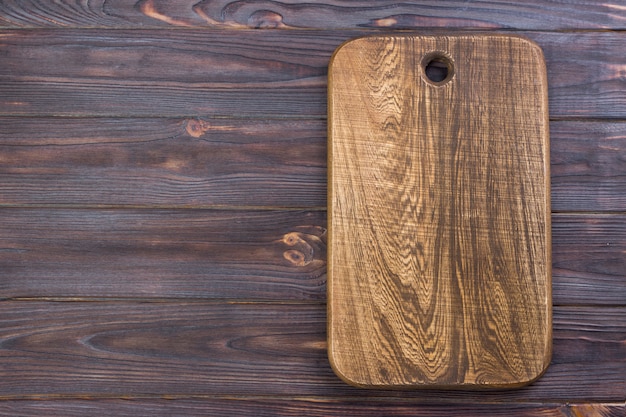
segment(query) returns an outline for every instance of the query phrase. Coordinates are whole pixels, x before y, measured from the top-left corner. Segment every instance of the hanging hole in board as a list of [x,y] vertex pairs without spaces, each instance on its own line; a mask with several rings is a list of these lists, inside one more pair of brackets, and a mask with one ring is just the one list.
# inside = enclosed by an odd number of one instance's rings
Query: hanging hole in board
[[424,56],[421,64],[425,78],[428,82],[434,85],[439,86],[446,84],[447,82],[451,80],[454,74],[454,67],[452,59],[446,54],[442,52],[432,52]]

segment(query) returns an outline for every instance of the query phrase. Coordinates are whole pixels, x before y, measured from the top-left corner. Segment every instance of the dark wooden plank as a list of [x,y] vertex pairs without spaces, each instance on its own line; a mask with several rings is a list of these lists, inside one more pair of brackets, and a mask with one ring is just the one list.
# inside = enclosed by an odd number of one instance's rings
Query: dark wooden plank
[[8,31],[0,34],[0,55],[4,58],[0,70],[0,113],[20,114],[95,115],[153,116],[158,115],[277,116],[312,115],[318,117],[325,115],[325,82],[327,62],[332,52],[343,40],[343,35],[305,32],[287,32],[231,31],[148,31],[142,30],[112,31],[94,30],[30,31]]
[[[326,121],[317,120],[181,119],[34,118],[0,117],[0,176],[0,200],[3,205],[63,204],[86,205],[115,205],[189,207],[209,207],[217,205],[247,205],[302,208],[326,206]],[[551,123],[552,210],[560,211],[626,211],[626,123],[556,121]]]
[[[0,33],[0,55],[4,58],[0,67],[0,115],[123,116],[173,116],[280,117],[326,117],[326,77],[328,61],[335,48],[345,40],[369,33],[365,31],[288,31],[115,30],[13,30]],[[626,40],[626,32],[558,33],[521,32],[537,41],[544,49],[548,67],[551,117],[626,118],[626,101],[624,97],[624,55],[620,53]]]
[[434,391],[396,392],[358,389],[346,385],[333,374],[327,362],[325,337],[326,313],[324,304],[176,303],[59,303],[6,301],[0,304],[0,370],[0,398],[36,398],[49,395],[98,396],[133,398],[144,395],[273,396],[318,396],[368,398],[383,397],[433,403],[458,402],[486,403],[518,401],[529,402],[622,402],[626,386],[623,376],[626,370],[626,308],[585,308],[559,307],[554,310],[554,351],[552,363],[547,372],[537,383],[521,390],[486,392],[479,395],[461,391]]
[[59,297],[92,296],[96,297],[211,298],[319,300],[325,297],[326,248],[325,241],[325,212],[209,210],[148,211],[142,210],[0,210],[0,269],[2,276],[0,297]]
[[408,399],[403,401],[385,401],[381,399],[365,401],[321,397],[307,400],[229,399],[102,399],[95,400],[73,399],[39,401],[25,400],[7,400],[0,402],[0,416],[15,417],[35,416],[68,417],[91,415],[113,415],[117,417],[162,416],[182,416],[235,415],[241,417],[283,417],[294,416],[325,417],[349,415],[353,417],[405,416],[448,417],[453,413],[467,417],[566,417],[583,416],[606,417],[622,417],[626,411],[625,405],[611,404],[526,404],[522,403],[494,404],[443,404],[439,405],[425,404]]
[[[626,111],[623,92],[626,86],[626,55],[617,52],[620,47],[610,39],[611,35],[605,37],[592,34],[528,34],[542,47],[546,60],[550,90],[550,116],[554,118],[569,117],[625,118]],[[562,48],[567,42],[572,48]],[[626,40],[619,40],[618,43],[624,44]]]
[[553,246],[553,295],[555,303],[596,303],[591,299],[602,300],[602,304],[616,304],[623,305],[626,297],[626,215],[600,215],[588,216],[563,214],[553,216],[552,226]]
[[[326,300],[326,250],[325,241],[326,213],[317,211],[176,210],[15,209],[0,209],[0,268],[2,272],[1,297],[137,297],[160,298],[182,297],[211,299]],[[554,304],[624,305],[626,298],[626,238],[626,215],[560,215],[553,215],[553,300]]]
[[551,180],[552,210],[561,211],[626,211],[626,123],[578,122],[553,122],[550,127],[551,131]]
[[625,28],[623,4],[618,1],[582,0],[574,2],[546,1],[536,0],[513,4],[490,0],[477,3],[462,1],[448,1],[444,3],[428,0],[405,2],[398,2],[390,0],[356,1],[329,0],[304,3],[295,1],[239,0],[200,1],[196,0],[91,0],[83,2],[30,0],[17,2],[3,2],[0,6],[0,25],[4,27],[168,27],[269,28],[304,28],[327,29],[367,27],[380,28],[410,28],[439,27],[486,28],[500,27],[526,29],[621,29]]
[[324,121],[307,120],[257,120],[136,119],[0,118],[0,201],[2,205],[64,204],[85,205],[112,205],[190,207],[240,206],[289,207],[324,207],[326,203],[326,134]]

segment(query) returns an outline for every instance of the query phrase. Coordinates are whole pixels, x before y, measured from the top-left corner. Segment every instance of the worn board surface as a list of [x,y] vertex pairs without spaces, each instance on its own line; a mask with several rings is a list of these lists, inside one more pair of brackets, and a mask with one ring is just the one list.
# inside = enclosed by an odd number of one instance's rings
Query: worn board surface
[[[263,416],[624,416],[626,381],[626,179],[625,13],[622,0],[479,2],[456,1],[324,0],[309,2],[258,0],[27,0],[0,3],[0,416],[196,416],[212,415]],[[538,43],[544,51],[549,79],[553,252],[553,357],[545,375],[523,389],[486,391],[447,390],[398,391],[357,389],[341,381],[328,366],[326,337],[327,69],[332,52],[347,39],[408,29],[421,33],[483,31],[523,35]]]
[[528,383],[542,374],[550,361],[551,341],[549,151],[546,72],[540,47],[520,37],[484,35],[460,36],[375,36],[352,40],[337,49],[329,69],[329,287],[329,357],[336,372],[349,383],[367,387],[511,387]]

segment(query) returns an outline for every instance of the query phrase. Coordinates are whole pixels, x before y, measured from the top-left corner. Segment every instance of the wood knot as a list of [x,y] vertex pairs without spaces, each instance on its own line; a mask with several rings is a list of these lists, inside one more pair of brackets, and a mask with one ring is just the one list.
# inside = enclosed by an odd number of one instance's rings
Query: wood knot
[[189,119],[186,123],[186,130],[189,135],[193,137],[198,138],[202,136],[209,130],[210,130],[211,126],[208,122],[202,120],[196,119]]
[[300,267],[306,266],[312,263],[326,263],[326,246],[325,239],[326,231],[325,229],[312,226],[305,226],[303,227],[308,233],[297,231],[286,233],[280,241],[284,245],[288,247],[283,253],[283,257],[292,265]]
[[304,253],[296,250],[288,250],[283,253],[284,258],[296,266],[304,266],[308,265],[312,260],[307,258]]
[[254,28],[285,28],[286,26],[283,22],[283,17],[281,14],[268,10],[260,10],[253,13],[248,19],[248,26]]
[[283,238],[283,242],[289,246],[294,246],[299,243],[307,243],[300,237],[302,233],[295,232],[291,232],[286,234],[285,234]]

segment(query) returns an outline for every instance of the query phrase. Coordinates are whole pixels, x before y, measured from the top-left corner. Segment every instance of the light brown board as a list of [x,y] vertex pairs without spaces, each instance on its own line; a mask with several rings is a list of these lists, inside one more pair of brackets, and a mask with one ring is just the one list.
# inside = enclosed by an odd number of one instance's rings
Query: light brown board
[[[540,48],[520,37],[491,35],[449,36],[379,36],[362,38],[343,44],[334,55],[329,71],[329,201],[328,318],[329,356],[336,374],[356,386],[400,388],[421,387],[456,388],[517,387],[536,380],[545,370],[551,357],[551,308],[548,110],[546,72]],[[440,83],[429,81],[424,68],[430,57],[439,57],[449,68],[448,78]]]

